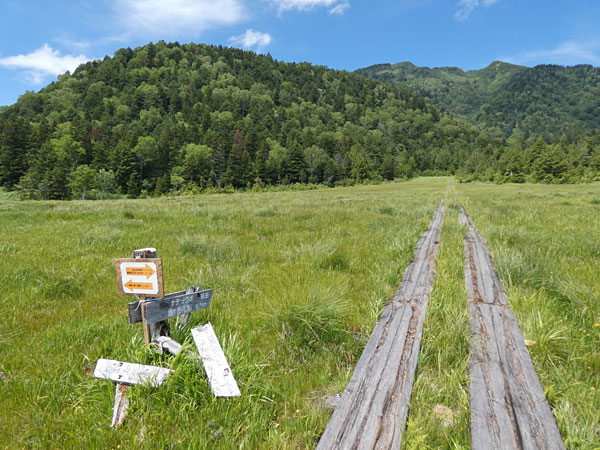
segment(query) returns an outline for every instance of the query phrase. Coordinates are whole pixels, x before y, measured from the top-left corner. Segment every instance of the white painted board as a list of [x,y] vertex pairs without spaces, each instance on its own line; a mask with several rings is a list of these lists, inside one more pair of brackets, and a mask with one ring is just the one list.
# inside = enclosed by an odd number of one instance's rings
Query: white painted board
[[99,359],[96,366],[94,373],[95,378],[109,379],[114,382],[124,384],[149,384],[153,387],[157,387],[165,381],[172,371],[168,369],[158,367],[118,361],[105,359]]
[[162,260],[158,258],[123,258],[115,260],[117,280],[120,293],[126,295],[143,295],[153,297],[163,297],[164,293],[163,287],[162,264]]
[[241,394],[216,335],[210,323],[197,327],[191,330],[193,338],[203,363],[205,371],[213,393],[217,397],[229,397],[240,396]]

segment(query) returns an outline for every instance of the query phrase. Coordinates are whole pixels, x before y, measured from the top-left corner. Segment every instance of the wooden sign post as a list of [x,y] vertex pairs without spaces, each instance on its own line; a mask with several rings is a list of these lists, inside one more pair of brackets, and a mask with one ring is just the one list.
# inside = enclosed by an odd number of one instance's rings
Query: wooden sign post
[[[162,268],[162,261],[156,257],[156,248],[146,248],[133,251],[132,258],[115,259],[115,269],[120,293],[126,295],[136,295],[137,301],[128,304],[129,324],[142,322],[145,344],[149,346],[153,338],[158,345],[161,352],[163,348],[174,354],[181,353],[181,345],[169,338],[169,326],[168,319],[178,317],[179,326],[185,326],[189,319],[190,313],[210,306],[213,291],[191,286],[187,290],[164,295]],[[155,387],[163,383],[172,371],[162,368],[129,363],[119,361],[100,359],[94,372],[94,377],[109,379],[116,384],[115,400],[111,427],[117,428],[124,420],[129,402],[127,392],[131,384],[148,383]],[[214,331],[210,324],[192,329],[192,334],[200,356],[185,351],[197,361],[202,361],[214,395],[218,397],[240,396],[240,392]]]
[[162,261],[156,257],[156,248],[146,248],[133,251],[133,258],[123,258],[114,260],[119,291],[123,295],[135,295],[138,301],[129,303],[128,308],[130,324],[142,322],[143,326],[145,344],[149,346],[154,336],[169,336],[170,328],[168,319],[178,316],[178,325],[182,327],[187,324],[191,312],[206,308],[210,305],[213,289],[204,290],[193,286],[184,291],[164,295],[162,267]]
[[[115,264],[118,286],[120,293],[126,295],[136,295],[142,315],[144,314],[144,306],[146,299],[159,297],[163,297],[164,293],[162,269],[162,260],[157,258],[157,253],[155,248],[145,248],[133,251],[133,258],[124,258],[115,260]],[[167,321],[160,321],[151,325],[145,322],[143,325],[145,345],[149,345],[152,339],[153,334],[158,335],[169,335],[169,325]]]

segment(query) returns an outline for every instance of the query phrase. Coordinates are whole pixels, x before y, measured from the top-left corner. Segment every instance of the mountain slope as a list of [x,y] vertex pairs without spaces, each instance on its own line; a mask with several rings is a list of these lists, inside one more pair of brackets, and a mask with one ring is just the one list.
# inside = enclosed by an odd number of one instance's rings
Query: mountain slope
[[61,198],[94,196],[117,191],[131,196],[228,185],[241,189],[257,184],[305,182],[338,183],[368,179],[390,179],[421,173],[451,173],[476,149],[489,148],[490,142],[477,128],[453,116],[443,115],[409,89],[383,84],[352,73],[329,70],[321,66],[278,62],[269,56],[236,49],[195,44],[161,43],[117,50],[113,56],[82,65],[71,75],[67,73],[38,93],[29,92],[0,113],[0,185],[10,189],[18,187],[24,198]]
[[465,118],[482,129],[495,135],[506,137],[543,138],[549,141],[556,141],[562,135],[574,135],[600,127],[600,68],[584,65],[569,67],[542,65],[531,68],[495,61],[484,69],[467,71],[454,67],[443,67],[437,68],[417,67],[410,63],[382,64],[356,70],[359,74],[381,81],[417,90],[423,96],[444,111],[451,111]]

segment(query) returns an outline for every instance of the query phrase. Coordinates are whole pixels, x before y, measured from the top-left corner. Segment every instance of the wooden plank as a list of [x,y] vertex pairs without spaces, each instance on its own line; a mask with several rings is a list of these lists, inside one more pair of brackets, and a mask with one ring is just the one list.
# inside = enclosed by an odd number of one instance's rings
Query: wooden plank
[[[183,313],[178,316],[177,321],[177,325],[181,328],[185,327],[188,323],[190,318],[191,313],[189,312],[187,313]],[[186,290],[186,294],[189,294],[200,291],[203,289],[201,287],[195,288],[197,287],[191,286]]]
[[377,449],[399,448],[408,412],[408,408],[415,375],[429,293],[435,276],[435,262],[439,245],[439,238],[444,215],[444,207],[442,202],[433,217],[427,229],[418,241],[414,257],[405,272],[400,286],[392,300],[383,311],[358,362],[348,385],[344,391],[318,444],[317,449],[339,449],[343,448],[362,449]]
[[126,416],[129,405],[129,399],[127,393],[128,393],[129,385],[124,384],[120,383],[115,383],[115,398],[113,411],[113,415],[111,424],[111,428],[118,428],[123,422]]
[[115,360],[99,359],[94,372],[94,378],[108,379],[116,383],[131,385],[132,384],[149,384],[154,387],[157,387],[165,381],[172,371],[168,369],[152,366],[123,362]]
[[143,321],[141,307],[141,303],[138,299],[137,301],[128,303],[128,316],[129,324],[133,324],[138,323]]
[[183,346],[169,337],[165,336],[157,336],[153,342],[158,345],[159,353],[162,354],[163,350],[167,350],[171,354],[175,355],[179,354]]
[[[195,311],[206,308],[210,305],[213,293],[213,289],[198,291],[199,290],[188,292],[191,288],[185,291],[181,291],[166,295],[163,299],[147,300],[145,302],[146,323],[153,323],[184,314],[188,314]],[[141,302],[137,301],[128,304],[128,315],[129,323],[132,324],[143,322],[142,313]]]
[[178,296],[168,297],[156,300],[146,301],[142,307],[145,314],[144,323],[149,324],[154,323],[172,318],[182,314],[188,314],[195,311],[209,307],[212,297],[213,289],[201,291],[187,294],[185,292]]
[[465,240],[465,280],[468,294],[471,338],[471,355],[469,363],[470,379],[471,437],[473,450],[502,449],[565,449],[562,439],[527,349],[516,318],[508,303],[487,244],[461,205],[460,220],[469,227]]
[[227,397],[240,396],[241,394],[215,333],[210,322],[208,324],[191,329],[193,338],[203,363],[205,371],[213,393],[217,397]]

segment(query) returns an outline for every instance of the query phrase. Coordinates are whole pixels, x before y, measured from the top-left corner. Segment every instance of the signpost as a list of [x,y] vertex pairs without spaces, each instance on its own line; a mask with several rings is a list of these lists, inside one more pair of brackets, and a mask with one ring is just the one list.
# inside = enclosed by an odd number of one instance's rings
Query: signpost
[[[179,326],[186,326],[190,313],[210,306],[213,290],[209,289],[205,290],[192,286],[186,290],[164,295],[162,261],[156,257],[156,248],[146,248],[133,251],[133,258],[123,258],[114,260],[119,292],[125,295],[136,295],[137,301],[128,304],[129,324],[143,323],[145,344],[149,345],[152,339],[159,345],[159,349],[165,349],[174,354],[181,353],[181,345],[169,338],[170,327],[167,319],[178,317]],[[156,387],[163,383],[172,371],[168,369],[105,359],[100,359],[97,363],[93,377],[109,379],[116,384],[114,411],[111,427],[118,427],[124,420],[129,402],[127,391],[132,384],[146,383]],[[214,395],[218,397],[240,396],[240,392],[212,326],[209,324],[192,329],[192,334],[200,356],[186,350],[187,354],[198,361],[202,361]]]

